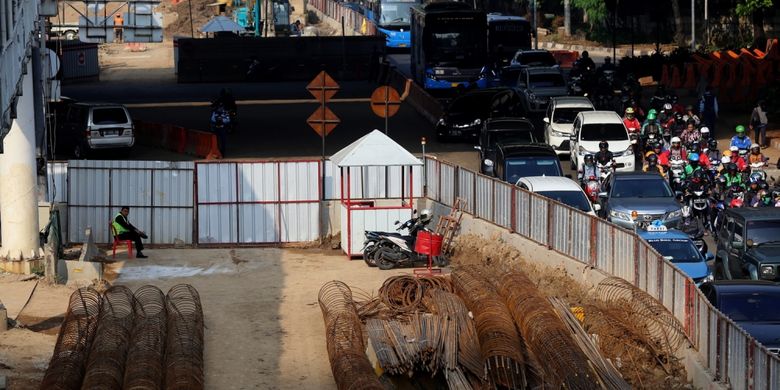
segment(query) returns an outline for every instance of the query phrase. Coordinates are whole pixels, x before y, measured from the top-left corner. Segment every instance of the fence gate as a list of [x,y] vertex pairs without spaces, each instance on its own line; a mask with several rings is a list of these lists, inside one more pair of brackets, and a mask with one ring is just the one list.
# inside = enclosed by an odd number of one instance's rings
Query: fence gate
[[189,162],[124,161],[70,160],[67,169],[68,233],[69,242],[85,242],[85,228],[91,227],[93,239],[97,243],[109,243],[111,239],[108,224],[122,206],[130,206],[129,220],[135,226],[145,231],[149,237],[148,244],[174,244],[178,239],[186,244],[192,244],[193,198],[193,176],[194,164]]
[[254,162],[250,161],[218,162],[195,162],[196,186],[196,199],[197,241],[199,245],[258,244],[313,241],[319,238],[321,178],[321,161],[294,161]]

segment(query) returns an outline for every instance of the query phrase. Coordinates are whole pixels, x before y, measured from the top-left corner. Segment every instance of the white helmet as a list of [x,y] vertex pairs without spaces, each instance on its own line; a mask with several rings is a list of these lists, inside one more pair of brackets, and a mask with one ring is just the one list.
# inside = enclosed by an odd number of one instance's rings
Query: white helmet
[[673,143],[681,143],[681,139],[678,137],[673,137],[670,142]]
[[682,212],[682,216],[687,218],[688,217],[691,215],[691,211],[689,206],[685,205],[687,206],[683,206],[681,212]]
[[420,216],[419,218],[421,222],[427,222],[431,220],[432,218],[432,213],[430,209],[423,209],[420,214]]
[[666,103],[665,105],[664,103],[663,110],[670,110],[672,109],[672,105],[670,103]]
[[721,161],[722,164],[726,164],[731,162],[731,161],[730,157],[726,156],[722,156]]
[[738,152],[739,150],[740,149],[736,146],[730,146],[729,150],[732,152]]
[[760,148],[760,147],[757,143],[753,143],[750,148],[752,149],[756,148]]
[[705,134],[709,133],[710,131],[708,127],[704,126],[702,128],[701,126],[700,133]]

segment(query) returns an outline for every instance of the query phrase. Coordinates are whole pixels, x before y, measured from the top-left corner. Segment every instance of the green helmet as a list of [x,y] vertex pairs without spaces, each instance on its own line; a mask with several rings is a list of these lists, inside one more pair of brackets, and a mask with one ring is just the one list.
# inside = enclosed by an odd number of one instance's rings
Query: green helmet
[[745,127],[742,125],[737,125],[735,129],[736,133],[744,133],[745,131]]
[[648,113],[647,118],[649,120],[655,120],[657,116],[656,117],[656,113],[652,110]]
[[657,113],[656,109],[650,109],[648,112],[648,116],[651,115],[657,115]]

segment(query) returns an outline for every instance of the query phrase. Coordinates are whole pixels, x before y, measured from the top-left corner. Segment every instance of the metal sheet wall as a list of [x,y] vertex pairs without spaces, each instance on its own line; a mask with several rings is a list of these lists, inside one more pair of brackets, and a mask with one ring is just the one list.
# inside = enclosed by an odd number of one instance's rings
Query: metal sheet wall
[[61,75],[63,81],[98,78],[100,71],[98,53],[98,44],[94,43],[87,43],[79,41],[58,40],[47,42],[47,47],[57,52],[61,65]]
[[424,173],[426,185],[426,191],[427,191],[425,195],[429,198],[437,201],[441,201],[440,194],[441,194],[439,186],[440,182],[439,178],[441,177],[440,170],[440,165],[438,160],[430,159],[425,159],[425,171]]
[[198,231],[198,243],[222,245],[231,244],[256,244],[313,241],[319,237],[319,222],[321,182],[321,165],[319,161],[287,161],[281,162],[196,162],[197,183]]
[[475,215],[481,218],[494,221],[493,209],[494,197],[494,185],[495,181],[486,176],[478,174],[475,178],[475,192],[476,196],[475,201]]
[[501,183],[496,181],[492,181],[494,185],[494,217],[493,219],[498,225],[508,229],[512,229],[512,199],[513,187],[507,183]]
[[457,174],[457,186],[453,186],[457,191],[452,193],[452,199],[449,204],[450,205],[454,204],[455,197],[460,197],[465,203],[461,205],[462,209],[466,212],[474,214],[476,200],[475,187],[476,173],[463,168],[459,168],[456,170]]
[[[455,166],[444,163],[440,163],[440,181],[439,187],[441,195],[440,196],[440,202],[451,207],[454,203],[458,189],[456,187],[456,172],[458,171]],[[466,208],[471,204],[473,207],[473,203],[467,203]]]
[[[409,168],[397,166],[389,167],[355,167],[349,168],[350,184],[350,198],[355,199],[394,199],[409,196]],[[325,198],[331,200],[338,200],[341,196],[341,170],[334,166],[329,159],[325,164]],[[412,190],[415,198],[423,197],[423,166],[413,166],[412,171]]]
[[68,199],[67,194],[67,177],[68,161],[51,161],[47,163],[47,201],[52,202],[67,203]]
[[72,242],[81,242],[85,240],[84,232],[87,227],[92,227],[94,241],[98,243],[110,243],[111,239],[108,225],[122,206],[131,207],[130,222],[148,234],[150,244],[173,244],[179,241],[192,244],[192,203],[193,162],[122,161],[73,160],[68,163],[67,173],[68,227],[68,236]]

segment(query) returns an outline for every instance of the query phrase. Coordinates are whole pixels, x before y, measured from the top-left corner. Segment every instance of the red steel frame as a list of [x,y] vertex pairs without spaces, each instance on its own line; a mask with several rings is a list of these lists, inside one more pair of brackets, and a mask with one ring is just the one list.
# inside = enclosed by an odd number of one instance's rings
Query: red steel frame
[[[347,218],[346,233],[342,227],[342,234],[347,234],[347,247],[343,248],[349,260],[353,257],[351,250],[352,236],[351,232],[352,214],[352,210],[401,210],[405,209],[414,210],[413,165],[402,166],[404,169],[408,169],[409,177],[409,199],[408,206],[402,205],[405,199],[402,186],[400,197],[402,204],[399,206],[371,206],[367,207],[358,205],[364,204],[367,200],[362,200],[354,202],[351,198],[351,179],[350,168],[352,167],[339,167],[341,173],[340,178],[340,199],[342,206],[347,208]],[[347,187],[345,192],[345,179],[346,177]],[[344,173],[346,168],[346,176]],[[344,195],[346,191],[346,199]]]

